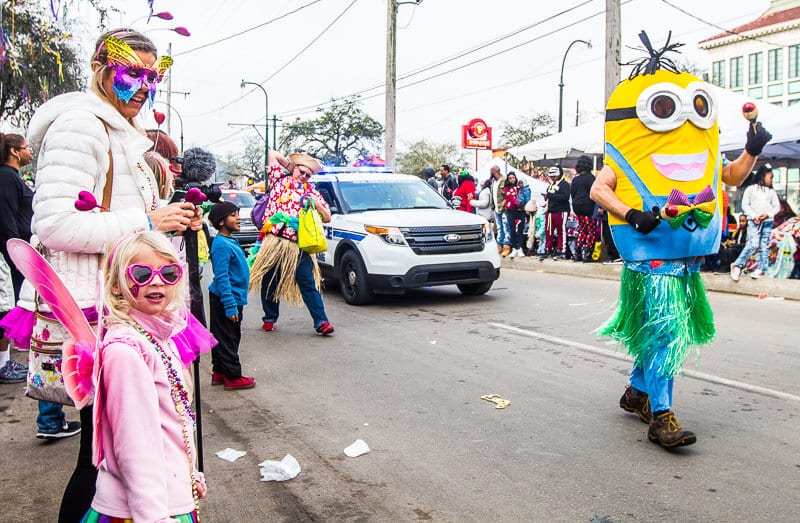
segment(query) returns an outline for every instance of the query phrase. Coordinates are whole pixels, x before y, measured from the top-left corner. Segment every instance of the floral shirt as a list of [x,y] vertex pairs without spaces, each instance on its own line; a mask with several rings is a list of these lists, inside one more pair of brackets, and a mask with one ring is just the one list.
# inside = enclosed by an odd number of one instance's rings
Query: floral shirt
[[317,205],[328,209],[328,204],[312,184],[298,182],[290,175],[284,175],[283,171],[279,165],[270,165],[268,174],[269,180],[269,186],[268,201],[264,216],[265,220],[263,229],[269,233],[297,242],[297,231],[292,227],[283,223],[271,224],[269,218],[278,213],[282,213],[293,218],[297,218],[301,209],[301,200],[304,195],[311,195],[316,199]]

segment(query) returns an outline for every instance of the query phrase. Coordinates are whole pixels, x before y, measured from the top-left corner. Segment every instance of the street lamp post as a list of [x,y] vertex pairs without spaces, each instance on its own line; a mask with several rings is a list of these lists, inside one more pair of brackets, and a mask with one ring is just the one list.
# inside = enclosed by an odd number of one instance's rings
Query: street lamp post
[[268,102],[268,95],[266,91],[262,85],[258,83],[246,81],[242,78],[240,86],[242,89],[246,85],[252,85],[256,86],[261,89],[265,96],[265,126],[264,149],[265,156],[264,159],[264,180],[267,181],[267,174],[268,144],[269,142],[268,137],[269,133]]
[[563,110],[563,93],[564,83],[563,78],[565,61],[570,50],[575,43],[582,43],[591,49],[591,41],[587,41],[578,39],[571,42],[567,48],[563,57],[560,76],[559,91],[558,127],[558,132],[562,132]]
[[161,101],[157,101],[154,103],[162,104],[166,106],[168,110],[174,112],[178,116],[180,125],[180,151],[182,154],[184,147],[184,142],[183,125],[182,118],[178,111],[172,107],[169,103]]

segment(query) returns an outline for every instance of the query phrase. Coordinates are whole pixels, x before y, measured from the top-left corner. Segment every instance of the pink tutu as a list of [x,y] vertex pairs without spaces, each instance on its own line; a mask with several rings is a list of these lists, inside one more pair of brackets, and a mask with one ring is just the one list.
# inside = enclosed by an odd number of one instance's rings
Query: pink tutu
[[15,307],[4,316],[0,322],[0,328],[4,328],[6,338],[13,341],[15,349],[28,351],[30,347],[30,340],[34,326],[35,318],[34,312],[20,307]]
[[175,344],[184,366],[188,368],[191,363],[202,353],[208,353],[218,342],[211,334],[192,314],[187,312],[186,327],[180,332],[171,338]]
[[[8,339],[12,340],[16,349],[25,351],[29,350],[32,333],[36,319],[34,312],[24,308],[17,306],[6,314],[0,321],[0,328],[4,329],[5,335]],[[97,312],[94,307],[88,307],[81,310],[89,323],[96,323],[98,318]],[[55,318],[53,314],[44,312],[40,312],[41,315],[48,318]]]

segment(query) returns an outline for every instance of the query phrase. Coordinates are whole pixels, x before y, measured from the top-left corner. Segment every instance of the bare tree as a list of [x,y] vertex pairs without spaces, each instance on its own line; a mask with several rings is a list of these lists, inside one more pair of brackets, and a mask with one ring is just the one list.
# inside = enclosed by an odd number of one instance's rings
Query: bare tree
[[371,154],[370,148],[379,146],[382,140],[383,128],[381,124],[358,107],[359,102],[356,96],[334,103],[326,110],[317,108],[319,115],[316,119],[302,121],[298,119],[294,123],[285,124],[280,139],[281,148],[286,151],[303,151],[316,157],[330,165],[345,165],[351,163],[354,159],[366,157]]

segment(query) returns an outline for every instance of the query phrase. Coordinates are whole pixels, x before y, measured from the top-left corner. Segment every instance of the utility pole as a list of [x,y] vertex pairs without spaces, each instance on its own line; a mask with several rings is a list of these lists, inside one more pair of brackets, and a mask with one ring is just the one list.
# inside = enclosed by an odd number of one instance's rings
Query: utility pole
[[387,29],[385,107],[385,163],[388,168],[394,170],[396,153],[396,72],[396,21],[397,5],[396,0],[387,0]]
[[283,120],[278,119],[274,114],[272,118],[273,128],[273,134],[272,132],[273,140],[273,150],[277,150],[277,122]]
[[385,110],[385,162],[387,167],[394,171],[396,155],[396,42],[397,26],[396,19],[398,5],[409,4],[419,5],[423,0],[387,0],[387,30],[386,63]]
[[605,72],[605,102],[607,102],[620,80],[621,70],[621,12],[619,0],[606,0],[606,39]]

